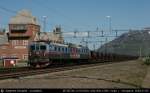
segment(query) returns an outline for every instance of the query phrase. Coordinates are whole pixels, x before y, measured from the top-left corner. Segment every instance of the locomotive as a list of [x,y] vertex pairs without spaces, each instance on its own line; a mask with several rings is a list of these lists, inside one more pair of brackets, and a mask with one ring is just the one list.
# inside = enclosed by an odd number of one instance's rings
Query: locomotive
[[38,68],[39,67],[46,67],[52,64],[65,62],[65,63],[70,62],[76,62],[89,61],[87,60],[91,57],[89,48],[85,46],[80,45],[76,45],[71,43],[66,44],[54,43],[46,41],[34,41],[30,44],[29,45],[29,53],[28,51],[29,55],[29,59],[28,63],[30,66]]

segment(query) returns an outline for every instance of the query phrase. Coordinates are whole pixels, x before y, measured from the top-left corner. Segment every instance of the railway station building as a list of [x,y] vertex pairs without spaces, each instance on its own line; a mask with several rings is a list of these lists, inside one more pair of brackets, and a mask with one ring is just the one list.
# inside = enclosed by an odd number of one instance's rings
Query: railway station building
[[22,60],[28,60],[28,46],[29,42],[33,40],[37,32],[40,32],[40,26],[37,21],[37,19],[33,16],[32,16],[30,12],[26,10],[21,10],[23,11],[19,11],[16,16],[12,17],[9,22],[8,27],[9,28],[8,32],[3,32],[5,33],[1,34],[0,53],[1,58],[8,57],[17,57]]
[[63,38],[61,34],[61,29],[60,27],[56,27],[53,31],[54,32],[44,32],[40,30],[40,24],[38,22],[36,17],[32,16],[31,12],[30,12],[26,10],[22,10],[18,12],[17,15],[12,17],[9,22],[8,27],[8,32],[4,31],[0,31],[0,58],[11,57],[16,57],[20,60],[28,60],[28,46],[31,41],[36,41],[42,39],[49,40],[53,42],[62,43],[64,42]]

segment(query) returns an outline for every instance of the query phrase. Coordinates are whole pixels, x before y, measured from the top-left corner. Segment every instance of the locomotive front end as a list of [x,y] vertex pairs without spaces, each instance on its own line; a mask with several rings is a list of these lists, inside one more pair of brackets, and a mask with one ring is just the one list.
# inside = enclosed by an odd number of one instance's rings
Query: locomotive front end
[[48,52],[47,48],[47,44],[43,42],[35,42],[29,45],[29,65],[33,67],[45,67],[49,65],[49,60],[47,52]]

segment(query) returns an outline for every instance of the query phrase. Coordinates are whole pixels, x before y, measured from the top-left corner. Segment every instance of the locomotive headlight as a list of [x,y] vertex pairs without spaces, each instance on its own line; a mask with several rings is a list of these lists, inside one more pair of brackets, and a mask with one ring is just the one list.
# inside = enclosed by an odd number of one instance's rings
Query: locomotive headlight
[[15,63],[13,59],[12,61],[11,59],[10,64],[15,65]]

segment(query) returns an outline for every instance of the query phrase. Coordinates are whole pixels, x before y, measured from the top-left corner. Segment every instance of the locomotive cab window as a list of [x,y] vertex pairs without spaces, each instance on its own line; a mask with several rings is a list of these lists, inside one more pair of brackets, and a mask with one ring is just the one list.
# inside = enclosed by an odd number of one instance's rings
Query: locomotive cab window
[[30,47],[31,50],[35,50],[35,46],[33,45],[31,46]]
[[68,48],[65,48],[65,52],[68,53]]
[[35,44],[35,50],[39,50],[39,44]]
[[45,45],[41,45],[40,48],[40,50],[46,50],[46,46]]
[[59,53],[61,49],[59,46],[58,49]]
[[49,50],[54,50],[54,46],[53,45],[49,45]]
[[62,47],[62,52],[64,52],[64,47]]
[[54,50],[57,51],[57,47],[55,46],[54,45]]
[[31,45],[30,48],[32,50],[39,50],[39,45],[34,44],[36,45]]

